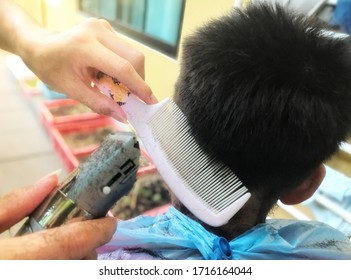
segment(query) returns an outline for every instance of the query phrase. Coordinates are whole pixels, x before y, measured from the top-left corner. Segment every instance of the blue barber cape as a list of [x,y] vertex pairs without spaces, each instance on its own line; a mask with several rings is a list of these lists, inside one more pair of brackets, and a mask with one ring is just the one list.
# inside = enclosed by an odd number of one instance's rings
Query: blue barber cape
[[199,260],[203,259],[208,260],[224,259],[261,260],[330,259],[344,259],[351,260],[351,243],[348,237],[336,229],[321,222],[313,221],[270,219],[265,223],[256,226],[229,242],[222,238],[209,232],[197,222],[189,218],[171,206],[167,212],[156,217],[146,216],[139,216],[133,219],[119,222],[116,232],[110,242],[98,249],[98,259],[162,259],[181,260],[188,259]]

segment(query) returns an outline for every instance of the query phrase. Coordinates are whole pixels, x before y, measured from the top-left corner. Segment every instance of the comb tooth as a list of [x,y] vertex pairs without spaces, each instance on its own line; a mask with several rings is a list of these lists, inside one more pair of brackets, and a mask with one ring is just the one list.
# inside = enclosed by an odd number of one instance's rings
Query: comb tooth
[[[217,164],[215,164],[215,160],[209,159],[205,154],[198,152],[200,151],[195,151],[195,153],[188,153],[180,155],[189,162],[189,166],[185,167],[180,165],[179,166],[175,165],[176,168],[183,174],[185,179],[191,180],[194,187],[192,191],[196,191],[203,186],[201,185],[205,183],[209,185],[217,181],[219,179],[212,175],[217,175],[221,177],[222,172],[224,177],[226,171],[222,171],[220,166]],[[194,176],[194,172],[200,172],[205,176]],[[198,171],[198,166],[202,166],[202,170]],[[184,151],[186,147],[180,147]]]
[[[197,143],[191,134],[187,120],[179,108],[172,102],[163,107],[151,118],[149,123],[152,129],[155,138],[168,157],[168,160],[176,171],[185,182],[190,192],[197,196],[209,207],[216,211],[220,208],[226,207],[228,204],[232,203],[234,198],[241,196],[247,190],[239,191],[242,184],[232,171],[222,163],[208,156]],[[213,193],[219,194],[213,198]]]
[[[196,149],[195,143],[193,143],[189,137],[190,136],[185,135],[184,139],[182,139],[182,142],[176,142],[173,136],[173,141],[169,142],[172,145],[164,146],[168,153],[175,155],[179,155],[179,157],[184,158],[184,157],[188,158],[192,156],[192,157],[196,157],[197,160],[203,159],[205,156],[200,154]],[[192,153],[187,152],[190,150]]]
[[218,204],[222,204],[226,202],[228,198],[233,196],[233,193],[234,195],[236,191],[236,187],[233,187],[233,191],[229,192],[231,193],[225,192],[218,192],[220,189],[215,192],[217,190],[213,189],[212,188],[211,192],[219,193],[219,195],[217,196],[209,195],[201,197],[205,200],[208,200],[208,203],[214,207],[215,209]]
[[[203,197],[205,199],[210,198],[210,199],[215,201],[215,200],[220,198],[222,197],[226,197],[230,192],[235,191],[236,187],[236,184],[235,184],[237,180],[232,180],[230,174],[228,174],[226,178],[223,179],[227,179],[232,181],[228,182],[216,182],[216,185],[212,187],[214,189],[221,188],[221,191],[217,197],[213,197],[210,193],[205,194]],[[226,188],[224,190],[223,187],[224,187]],[[224,186],[228,186],[226,187]]]
[[[222,185],[228,185],[229,188],[237,179],[236,177],[233,177],[233,174],[231,170],[229,169],[224,169],[222,165],[218,163],[217,163],[215,168],[211,170],[211,176],[215,176],[217,174],[219,175],[217,179],[217,183],[219,183]],[[222,186],[222,191],[225,191],[225,188],[224,190]]]
[[[164,147],[170,155],[172,155],[176,154],[180,157],[189,162],[189,164],[194,163],[201,163],[199,164],[203,165],[205,160],[206,161],[210,164],[206,156],[206,154],[202,153],[196,145],[197,144],[194,140],[190,133],[186,133],[182,138],[180,142],[174,141],[177,145],[167,146],[169,147],[165,146]],[[177,165],[179,166],[176,166],[179,170],[186,171],[188,170],[182,170],[182,165]],[[197,168],[196,164],[194,167]],[[158,136],[160,136],[159,133]]]
[[242,196],[247,193],[247,189],[246,191],[245,188],[239,188],[235,193],[235,195],[229,196],[224,200],[222,205],[218,204],[214,205],[214,207],[218,207],[216,208],[220,211],[225,208],[225,205],[227,205],[231,203],[236,200]]
[[227,222],[246,202],[249,198],[250,194],[247,189],[227,166],[204,152],[194,138],[187,120],[183,113],[171,99],[167,98],[159,103],[152,105],[146,105],[131,94],[123,108],[127,115],[130,122],[139,136],[159,171],[171,189],[180,200],[193,214],[206,223],[213,226],[220,226]]
[[[241,182],[237,182],[233,187],[233,189],[231,193],[226,193],[226,194],[221,196],[217,198],[214,198],[211,204],[215,205],[213,206],[218,205],[218,203],[223,203],[225,204],[228,199],[228,202],[229,204],[231,200],[232,202],[233,197],[239,197],[242,195],[241,192],[241,188],[237,188],[241,186]],[[223,199],[223,201],[222,202],[219,198]],[[245,189],[244,192],[245,194]]]
[[231,196],[228,196],[224,197],[220,197],[222,198],[215,201],[211,201],[209,202],[212,206],[214,209],[218,209],[218,211],[220,206],[221,208],[221,205],[226,206],[229,201],[229,204],[232,198]]
[[[212,171],[211,173],[209,171],[207,175],[206,173],[206,179],[205,177],[200,177],[193,183],[198,184],[198,188],[199,186],[200,188],[202,183],[207,183],[207,184],[212,186],[212,188],[215,188],[216,185],[211,185],[214,184],[218,184],[218,178],[212,174],[210,174],[213,172],[214,173],[218,175],[221,179],[223,178],[224,174],[220,172],[221,170],[221,168],[218,164],[217,166],[216,164],[215,169],[211,170]],[[210,179],[207,178],[208,176]]]
[[[161,143],[162,147],[165,149],[166,153],[173,157],[177,156],[188,162],[190,164],[194,162],[202,163],[206,156],[204,153],[200,153],[197,147],[195,142],[189,133],[185,134],[181,141],[174,141],[174,136],[173,133],[167,133],[168,137],[162,142],[169,142],[169,140],[173,140],[171,141],[172,145],[164,145],[164,143]],[[187,169],[184,170],[185,166],[175,164],[175,166],[179,171],[184,172],[185,176],[187,173]],[[177,134],[181,133],[179,129],[179,123],[175,127],[171,126]],[[162,137],[162,131],[157,131],[157,138]],[[197,166],[192,166],[195,167]],[[194,169],[189,169],[192,170]]]
[[[206,171],[211,167],[211,161],[210,161],[205,157],[202,158],[195,155],[193,156],[188,156],[186,160],[190,162],[189,164],[193,169],[188,168],[188,170],[183,166],[179,166],[179,170],[185,169],[186,174],[188,174],[189,180],[192,180],[195,184],[199,184],[204,181],[207,180],[208,174],[209,176],[211,172]],[[196,176],[195,172],[199,172],[204,174],[206,176],[204,177],[200,176]],[[197,169],[202,168],[202,171]],[[216,168],[217,167],[212,167],[212,168]],[[216,172],[218,168],[219,169],[218,167],[216,170]]]
[[229,195],[233,192],[239,187],[241,186],[241,183],[238,178],[234,178],[233,180],[232,176],[228,175],[227,182],[225,182],[221,185],[223,186],[227,186],[223,189],[223,187],[222,187],[224,195]]

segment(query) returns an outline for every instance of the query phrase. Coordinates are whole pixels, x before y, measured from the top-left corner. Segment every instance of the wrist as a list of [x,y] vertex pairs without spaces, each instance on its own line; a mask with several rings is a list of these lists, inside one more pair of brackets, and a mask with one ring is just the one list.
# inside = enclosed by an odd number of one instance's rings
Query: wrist
[[50,33],[46,30],[43,28],[39,27],[29,33],[19,35],[18,43],[16,49],[16,54],[21,57],[23,61],[28,62],[32,61],[35,57],[40,45],[40,41],[44,40],[46,37],[50,35]]

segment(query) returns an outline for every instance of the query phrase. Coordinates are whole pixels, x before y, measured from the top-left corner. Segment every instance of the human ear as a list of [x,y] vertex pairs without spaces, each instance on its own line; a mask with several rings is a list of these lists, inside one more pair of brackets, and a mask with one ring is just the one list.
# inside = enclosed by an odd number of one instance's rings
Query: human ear
[[280,201],[285,204],[288,205],[298,204],[306,200],[312,196],[318,188],[325,177],[326,171],[325,167],[322,163],[316,170],[297,187],[290,192],[284,195],[280,198]]

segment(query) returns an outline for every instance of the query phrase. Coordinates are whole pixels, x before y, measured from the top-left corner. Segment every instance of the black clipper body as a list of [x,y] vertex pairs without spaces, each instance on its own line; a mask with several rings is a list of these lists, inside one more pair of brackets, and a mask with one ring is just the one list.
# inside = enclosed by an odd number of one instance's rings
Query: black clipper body
[[107,137],[101,144],[87,159],[84,163],[70,173],[68,177],[56,188],[29,217],[28,219],[18,232],[17,235],[21,235],[40,230],[59,226],[73,219],[92,219],[102,217],[106,215],[111,207],[122,197],[128,194],[135,182],[139,163],[140,153],[139,144],[134,134],[130,132],[118,132]]

